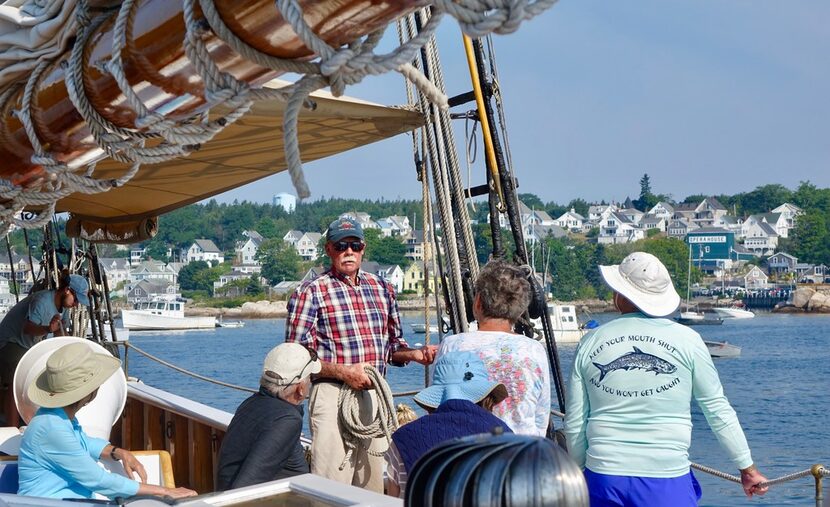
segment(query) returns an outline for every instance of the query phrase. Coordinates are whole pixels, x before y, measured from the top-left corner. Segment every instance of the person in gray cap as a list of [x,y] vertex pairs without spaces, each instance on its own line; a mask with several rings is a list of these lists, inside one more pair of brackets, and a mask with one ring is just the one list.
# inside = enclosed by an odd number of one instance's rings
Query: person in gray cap
[[295,343],[283,343],[273,348],[265,357],[259,391],[248,398],[239,406],[229,426],[220,450],[216,485],[217,491],[233,489],[310,472],[300,440],[303,420],[302,404],[310,391],[310,376],[320,372],[321,368],[316,352]]
[[13,397],[10,393],[16,367],[23,355],[35,344],[51,333],[56,336],[63,335],[68,323],[68,314],[64,316],[64,311],[80,305],[89,306],[88,296],[89,286],[86,278],[75,274],[67,274],[61,280],[58,288],[53,290],[42,290],[29,295],[12,307],[0,323],[0,379],[6,399],[3,405],[5,412],[5,425],[13,426],[19,423]]
[[[382,456],[375,456],[362,445],[345,460],[347,450],[338,421],[338,401],[340,388],[344,383],[357,391],[361,414],[365,416],[364,424],[371,423],[377,412],[377,399],[371,381],[364,368],[369,364],[385,375],[387,364],[401,366],[413,361],[426,365],[433,362],[437,346],[428,346],[411,350],[402,337],[401,323],[394,289],[388,282],[373,274],[360,270],[365,249],[364,234],[359,223],[351,218],[341,217],[331,223],[326,233],[325,250],[331,261],[331,268],[314,279],[303,283],[290,297],[286,327],[286,342],[296,342],[316,351],[322,363],[322,370],[314,378],[309,404],[310,429],[312,434],[311,472],[322,476],[382,493],[384,460]],[[377,453],[385,448],[384,439],[374,439],[370,447]]]
[[692,429],[690,402],[695,399],[725,452],[741,475],[742,486],[747,496],[766,494],[767,487],[760,485],[767,480],[754,466],[749,447],[735,412],[724,395],[723,388],[706,346],[697,332],[666,317],[677,311],[680,301],[667,269],[654,255],[634,251],[618,265],[599,267],[605,282],[613,291],[614,305],[624,315],[586,334],[581,341],[574,360],[567,398],[565,429],[570,456],[584,469],[592,506],[695,506],[701,496],[700,486],[690,470],[689,453]]

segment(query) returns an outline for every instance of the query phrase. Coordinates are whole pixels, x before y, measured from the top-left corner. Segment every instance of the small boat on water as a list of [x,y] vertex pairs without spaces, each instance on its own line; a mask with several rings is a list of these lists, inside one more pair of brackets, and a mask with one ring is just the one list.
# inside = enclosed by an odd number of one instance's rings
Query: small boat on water
[[184,312],[184,301],[176,299],[167,299],[160,297],[155,297],[151,301],[137,304],[134,310],[122,310],[121,314],[122,324],[124,328],[132,330],[173,330],[196,329],[208,329],[217,327],[216,317],[185,317]]
[[724,319],[717,317],[712,318],[705,316],[700,316],[703,314],[697,314],[689,317],[688,313],[698,313],[696,312],[683,312],[678,316],[674,320],[681,324],[689,326],[710,325],[722,325]]
[[716,307],[712,309],[720,318],[725,319],[743,319],[754,318],[755,314],[751,311],[737,306],[730,307]]
[[224,321],[220,318],[216,323],[216,327],[227,328],[241,328],[245,325],[244,321],[239,320],[229,321]]
[[712,358],[728,358],[741,356],[741,348],[725,341],[721,342],[715,341],[704,341]]

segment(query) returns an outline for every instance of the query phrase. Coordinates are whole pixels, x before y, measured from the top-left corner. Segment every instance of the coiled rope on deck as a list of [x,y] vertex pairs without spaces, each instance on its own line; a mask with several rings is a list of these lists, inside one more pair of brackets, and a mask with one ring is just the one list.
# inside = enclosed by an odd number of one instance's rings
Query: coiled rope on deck
[[357,394],[363,392],[356,390],[345,384],[341,385],[338,401],[338,422],[341,427],[342,435],[347,451],[343,461],[338,468],[342,471],[360,445],[364,447],[368,453],[374,456],[383,456],[384,452],[378,452],[371,449],[372,439],[385,437],[387,442],[391,442],[391,435],[397,428],[396,410],[394,405],[393,396],[387,382],[374,366],[367,365],[364,369],[372,384],[377,396],[377,412],[374,419],[368,424],[362,423],[360,415],[360,401]]

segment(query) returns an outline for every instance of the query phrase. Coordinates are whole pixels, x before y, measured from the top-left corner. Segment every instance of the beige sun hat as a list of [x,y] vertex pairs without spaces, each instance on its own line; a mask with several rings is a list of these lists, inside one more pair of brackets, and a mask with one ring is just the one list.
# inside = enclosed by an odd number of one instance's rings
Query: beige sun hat
[[72,343],[58,349],[50,355],[46,363],[46,367],[28,387],[28,395],[31,401],[42,407],[52,408],[65,407],[82,399],[106,382],[120,367],[120,360],[108,354],[96,353],[84,343]]
[[618,265],[600,266],[602,276],[611,289],[625,297],[644,313],[653,317],[665,317],[676,311],[680,303],[680,298],[675,289],[668,270],[658,258],[651,254],[643,252],[635,252],[630,254]]

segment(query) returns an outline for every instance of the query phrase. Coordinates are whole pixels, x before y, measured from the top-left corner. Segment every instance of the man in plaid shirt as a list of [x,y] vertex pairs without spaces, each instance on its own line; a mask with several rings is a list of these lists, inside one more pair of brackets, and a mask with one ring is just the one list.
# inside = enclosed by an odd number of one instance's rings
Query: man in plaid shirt
[[[347,452],[338,425],[338,402],[340,386],[345,384],[360,392],[359,399],[362,423],[369,424],[377,412],[377,399],[364,368],[368,363],[385,375],[387,362],[398,367],[414,361],[424,365],[431,364],[437,350],[436,345],[411,350],[402,337],[400,318],[393,287],[386,281],[370,273],[359,271],[365,247],[363,230],[356,220],[341,218],[332,222],[327,231],[325,250],[331,261],[330,269],[316,278],[301,285],[289,300],[285,342],[297,342],[315,351],[322,362],[322,369],[315,379],[309,400],[309,416],[312,435],[311,472],[325,477],[382,493],[384,457],[370,455],[366,449],[358,449],[340,470]],[[384,439],[374,439],[370,447],[381,455],[387,445]]]

